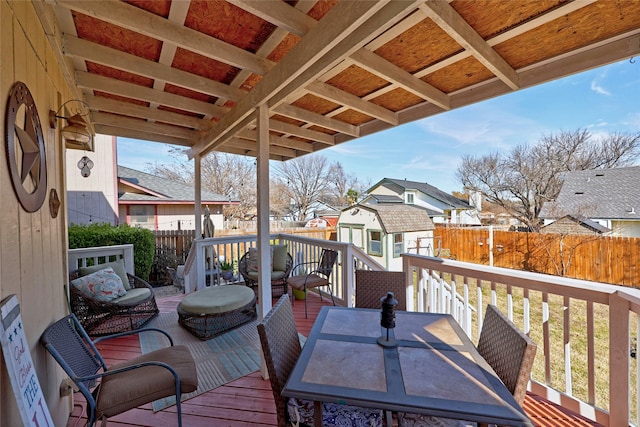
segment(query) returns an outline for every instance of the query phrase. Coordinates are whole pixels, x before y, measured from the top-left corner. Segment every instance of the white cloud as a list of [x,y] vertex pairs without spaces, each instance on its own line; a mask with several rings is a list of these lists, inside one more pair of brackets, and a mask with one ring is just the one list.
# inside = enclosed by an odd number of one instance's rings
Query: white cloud
[[607,96],[611,96],[612,94],[611,92],[603,87],[602,82],[607,79],[608,73],[606,69],[604,71],[595,76],[590,85],[591,90],[599,94]]
[[599,94],[607,96],[611,96],[611,93],[602,87],[597,81],[593,80],[591,83],[591,90]]

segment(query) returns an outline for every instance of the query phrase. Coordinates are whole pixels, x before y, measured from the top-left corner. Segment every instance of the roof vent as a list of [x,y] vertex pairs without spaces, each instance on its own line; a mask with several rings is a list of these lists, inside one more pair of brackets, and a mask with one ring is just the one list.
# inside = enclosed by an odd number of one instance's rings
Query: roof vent
[[631,214],[635,214],[635,209],[636,208],[632,207],[626,211],[628,212],[626,213]]
[[585,193],[583,192],[575,192],[575,195],[582,195]]
[[596,173],[596,175],[594,176],[599,177],[603,177],[604,175],[604,173]]

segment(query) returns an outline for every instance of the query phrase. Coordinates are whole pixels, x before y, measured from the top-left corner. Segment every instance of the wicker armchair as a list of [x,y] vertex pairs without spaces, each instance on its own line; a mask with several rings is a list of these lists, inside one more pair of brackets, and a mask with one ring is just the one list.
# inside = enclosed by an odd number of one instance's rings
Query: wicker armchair
[[[508,389],[513,395],[518,404],[523,405],[537,347],[535,343],[515,325],[494,305],[488,305],[485,316],[477,347],[479,353],[492,368]],[[413,427],[434,425],[453,426],[467,426],[472,424],[465,421],[445,419],[417,414],[398,412],[398,427]]]
[[[73,285],[69,286],[70,305],[71,311],[77,318],[90,336],[102,336],[121,332],[137,330],[146,324],[159,313],[152,287],[147,282],[136,276],[127,273],[130,289],[124,297],[118,298],[110,302],[103,302],[88,298],[80,293]],[[70,272],[70,281],[81,277],[80,270]]]
[[[286,427],[290,425],[313,425],[313,402],[300,399],[287,399],[281,393],[301,353],[301,346],[290,301],[289,295],[284,294],[257,326],[258,331],[277,411],[278,427]],[[348,422],[340,425],[351,427],[367,425],[375,427],[382,426],[382,410],[372,409],[332,403],[322,403],[323,426],[337,426],[336,419]]]
[[[287,251],[286,256],[286,270],[278,270],[274,269],[271,273],[271,281],[272,297],[277,298],[284,294],[288,294],[287,278],[288,278],[293,266],[293,258]],[[244,279],[245,285],[251,287],[255,291],[258,284],[258,271],[250,271],[249,265],[250,263],[250,251],[247,251],[240,259],[238,263],[238,270]]]

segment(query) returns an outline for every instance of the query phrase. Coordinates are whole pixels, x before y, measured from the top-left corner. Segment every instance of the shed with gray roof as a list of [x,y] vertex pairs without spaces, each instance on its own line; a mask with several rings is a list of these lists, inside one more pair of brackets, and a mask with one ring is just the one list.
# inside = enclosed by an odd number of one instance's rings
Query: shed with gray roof
[[402,259],[399,255],[406,252],[427,255],[433,255],[433,232],[435,227],[426,209],[412,205],[392,203],[388,204],[357,204],[343,210],[338,221],[338,241],[352,243],[364,250],[389,271],[402,271]]

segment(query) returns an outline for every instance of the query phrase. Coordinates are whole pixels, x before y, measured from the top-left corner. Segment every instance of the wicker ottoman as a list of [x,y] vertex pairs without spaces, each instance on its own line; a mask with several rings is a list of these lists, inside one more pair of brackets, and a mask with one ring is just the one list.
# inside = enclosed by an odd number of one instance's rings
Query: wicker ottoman
[[256,299],[253,290],[243,285],[221,285],[211,287],[186,295],[177,307],[180,324],[195,336],[202,340],[210,339],[256,318]]

